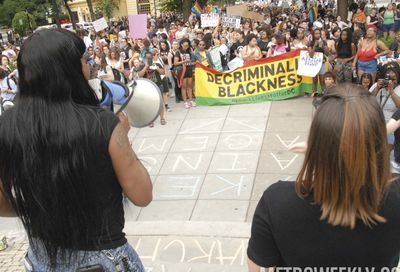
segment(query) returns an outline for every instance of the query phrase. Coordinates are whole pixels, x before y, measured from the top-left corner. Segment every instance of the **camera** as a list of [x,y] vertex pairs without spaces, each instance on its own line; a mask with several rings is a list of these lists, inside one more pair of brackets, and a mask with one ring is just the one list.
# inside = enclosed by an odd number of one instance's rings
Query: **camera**
[[387,88],[391,80],[389,74],[386,74],[385,78],[383,80],[382,88]]

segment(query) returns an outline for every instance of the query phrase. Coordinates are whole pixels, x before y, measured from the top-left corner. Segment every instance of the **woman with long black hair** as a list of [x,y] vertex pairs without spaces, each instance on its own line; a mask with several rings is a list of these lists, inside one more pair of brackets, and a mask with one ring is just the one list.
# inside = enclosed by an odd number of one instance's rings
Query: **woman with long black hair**
[[174,57],[174,66],[176,70],[176,74],[178,83],[181,88],[182,97],[184,101],[184,106],[187,110],[191,107],[197,107],[194,98],[193,81],[194,59],[190,45],[190,41],[186,38],[181,40],[179,44],[180,46]]
[[352,73],[353,75],[352,65],[356,52],[356,47],[352,40],[352,34],[351,29],[348,28],[343,30],[342,31],[336,46],[336,63],[334,68],[336,73],[337,83],[352,82]]
[[98,271],[117,271],[117,266],[126,271],[144,271],[141,261],[132,247],[128,244],[123,231],[124,224],[123,193],[137,206],[147,206],[152,198],[152,183],[146,170],[137,158],[130,145],[127,134],[130,129],[125,116],[118,118],[113,112],[100,108],[95,94],[88,84],[89,67],[84,60],[85,44],[76,34],[62,29],[37,31],[24,42],[18,58],[19,84],[19,98],[15,106],[0,116],[0,216],[19,216],[26,230],[30,244],[26,259],[26,267],[28,271],[76,271],[80,268],[89,267]]

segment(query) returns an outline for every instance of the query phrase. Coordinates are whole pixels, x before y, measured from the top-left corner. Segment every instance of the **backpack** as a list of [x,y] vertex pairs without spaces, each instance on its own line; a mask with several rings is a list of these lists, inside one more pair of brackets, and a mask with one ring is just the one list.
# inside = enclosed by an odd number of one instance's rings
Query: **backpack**
[[13,80],[15,85],[16,85],[15,81],[12,79],[7,77],[7,80],[6,80],[8,88],[10,89],[8,90],[12,90],[11,83],[10,85],[10,80]]
[[118,105],[122,105],[125,103],[126,99],[129,95],[129,90],[127,86],[119,81],[101,81],[101,83],[102,97],[100,101],[100,105],[101,107],[111,109],[109,110],[114,111],[114,103]]
[[112,70],[114,77],[114,81],[118,81],[124,84],[128,83],[127,82],[127,80],[124,74],[118,70],[114,68],[112,68]]

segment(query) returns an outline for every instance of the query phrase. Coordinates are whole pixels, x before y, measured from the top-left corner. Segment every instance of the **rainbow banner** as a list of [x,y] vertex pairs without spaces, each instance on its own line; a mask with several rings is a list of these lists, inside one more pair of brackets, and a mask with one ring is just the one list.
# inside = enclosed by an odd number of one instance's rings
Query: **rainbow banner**
[[201,15],[203,12],[203,11],[199,3],[196,1],[194,6],[193,6],[191,10],[193,14],[194,13],[197,17],[201,17]]
[[285,54],[252,62],[242,67],[230,72],[219,72],[204,66],[201,64],[196,64],[195,75],[196,97],[196,102],[200,105],[210,106],[215,105],[228,105],[250,103],[255,103],[276,100],[282,100],[298,96],[304,93],[310,93],[312,86],[312,78],[307,77],[303,77],[297,74],[300,53],[300,49]]
[[312,23],[317,20],[318,16],[318,11],[316,7],[317,6],[314,6],[310,9],[309,14],[309,19],[311,23]]

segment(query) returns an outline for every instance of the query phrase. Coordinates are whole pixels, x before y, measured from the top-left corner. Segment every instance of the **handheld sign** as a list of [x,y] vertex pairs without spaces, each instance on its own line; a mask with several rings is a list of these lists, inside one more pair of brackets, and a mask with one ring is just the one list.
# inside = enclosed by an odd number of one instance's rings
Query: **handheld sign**
[[223,27],[236,28],[240,28],[241,18],[240,16],[229,16],[225,15],[224,17],[223,15],[221,22]]
[[218,26],[219,22],[219,14],[214,13],[210,13],[208,14],[201,14],[201,26],[204,27],[214,27]]
[[94,30],[97,32],[99,32],[107,28],[108,26],[108,25],[104,17],[101,18],[97,20],[92,23],[93,25]]
[[313,57],[310,57],[309,52],[305,50],[301,50],[300,53],[299,63],[297,71],[297,74],[303,76],[311,77],[315,77],[319,72],[320,71],[323,64],[323,57],[324,57],[323,53],[317,52],[314,53]]
[[136,39],[141,39],[146,38],[147,34],[147,15],[145,14],[139,14],[137,15],[130,15],[128,16],[129,26],[129,32],[131,36],[131,38]]

